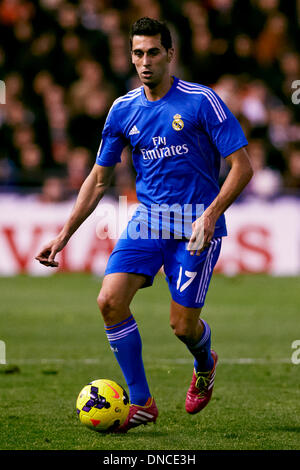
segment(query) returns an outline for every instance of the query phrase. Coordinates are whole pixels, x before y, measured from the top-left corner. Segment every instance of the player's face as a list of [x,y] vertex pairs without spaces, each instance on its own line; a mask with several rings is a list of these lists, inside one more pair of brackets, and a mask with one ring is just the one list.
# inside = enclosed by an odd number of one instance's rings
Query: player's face
[[174,51],[172,47],[168,51],[162,46],[160,34],[153,36],[143,36],[137,35],[132,38],[132,62],[135,66],[140,79],[145,86],[146,84],[149,88],[153,88],[159,85],[168,73],[168,66],[172,59]]

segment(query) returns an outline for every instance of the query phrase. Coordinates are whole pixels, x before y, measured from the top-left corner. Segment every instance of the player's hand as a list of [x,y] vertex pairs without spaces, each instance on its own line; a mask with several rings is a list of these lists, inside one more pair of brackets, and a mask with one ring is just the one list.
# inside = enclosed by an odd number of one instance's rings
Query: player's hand
[[192,256],[195,254],[199,256],[201,252],[209,246],[215,230],[216,218],[206,210],[200,217],[193,222],[192,227],[193,230],[187,248]]
[[41,251],[35,258],[37,260],[42,264],[48,267],[58,267],[59,263],[55,261],[55,257],[57,253],[63,249],[66,244],[66,241],[62,241],[59,239],[55,239],[53,240],[43,247]]

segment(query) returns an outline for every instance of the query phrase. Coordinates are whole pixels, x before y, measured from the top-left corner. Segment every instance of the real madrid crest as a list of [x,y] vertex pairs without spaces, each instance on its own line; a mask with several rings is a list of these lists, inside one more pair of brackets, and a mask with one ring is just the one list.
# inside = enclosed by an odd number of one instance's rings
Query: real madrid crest
[[179,131],[183,129],[184,125],[184,123],[182,119],[180,114],[175,114],[173,117],[173,119],[172,126],[175,131]]

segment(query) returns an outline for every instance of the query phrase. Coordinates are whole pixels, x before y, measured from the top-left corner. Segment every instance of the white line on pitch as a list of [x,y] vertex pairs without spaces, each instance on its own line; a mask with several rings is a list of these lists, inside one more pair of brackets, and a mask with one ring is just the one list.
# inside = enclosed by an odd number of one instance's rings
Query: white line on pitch
[[[99,358],[80,358],[76,359],[56,358],[42,358],[38,359],[34,358],[20,359],[9,359],[8,357],[7,364],[32,365],[64,364],[99,364],[103,361]],[[253,364],[257,365],[282,364],[292,363],[290,358],[226,358],[220,358],[219,364],[246,365]],[[157,358],[150,361],[143,361],[149,366],[150,364],[156,367],[160,364],[165,366],[192,364],[192,358],[177,358],[171,359]]]

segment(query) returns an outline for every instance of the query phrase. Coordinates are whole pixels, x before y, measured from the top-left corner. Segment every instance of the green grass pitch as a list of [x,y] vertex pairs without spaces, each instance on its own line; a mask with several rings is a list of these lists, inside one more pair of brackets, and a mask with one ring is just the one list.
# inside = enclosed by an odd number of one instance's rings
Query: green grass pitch
[[74,274],[57,274],[44,278],[22,276],[1,279],[0,338],[6,345],[6,365],[0,365],[0,450],[56,450],[60,449],[119,450],[262,450],[299,449],[300,437],[300,366],[291,362],[293,340],[300,340],[299,315],[300,295],[299,278],[273,278],[262,275],[247,275],[228,278],[216,274],[211,284],[203,314],[212,328],[212,346],[220,355],[212,401],[200,414],[191,416],[186,413],[184,407],[185,395],[192,375],[192,359],[184,345],[174,336],[169,325],[169,294],[165,280],[159,274],[152,288],[140,290],[132,303],[132,311],[138,323],[143,341],[143,355],[148,379],[160,413],[157,423],[133,429],[127,435],[102,435],[85,428],[78,420],[75,408],[76,398],[81,388],[90,381],[99,378],[110,378],[125,386],[124,379],[109,348],[96,302],[101,280],[92,275]]

